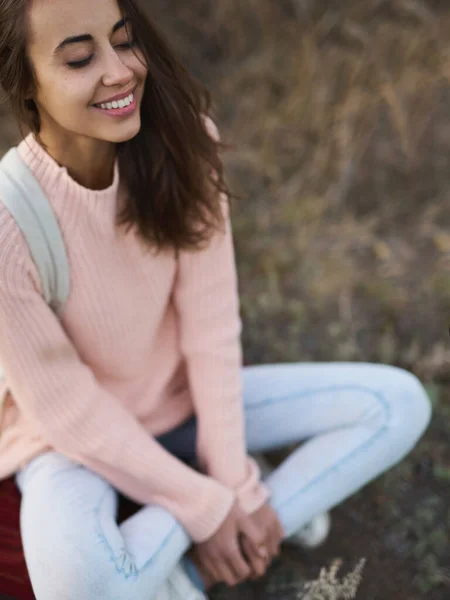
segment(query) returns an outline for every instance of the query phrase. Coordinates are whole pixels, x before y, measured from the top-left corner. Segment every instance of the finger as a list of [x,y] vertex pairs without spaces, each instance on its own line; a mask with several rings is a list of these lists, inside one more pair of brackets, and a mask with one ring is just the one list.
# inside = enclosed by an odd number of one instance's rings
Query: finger
[[213,572],[214,572],[216,581],[224,583],[228,586],[232,587],[236,585],[240,582],[240,575],[236,570],[232,562],[229,558],[230,554],[232,553],[230,549],[230,544],[227,546],[223,547],[216,553],[208,558],[207,563]]
[[267,548],[258,548],[257,551],[251,541],[247,538],[243,537],[242,540],[242,545],[244,553],[250,565],[257,575],[260,576],[264,574],[268,566],[271,561],[271,557]]
[[224,557],[220,557],[214,563],[212,567],[215,573],[215,579],[217,583],[224,583],[228,586],[233,587],[238,583],[236,576],[233,571]]
[[280,544],[285,540],[286,536],[284,529],[280,521],[278,519],[278,527],[280,540]]
[[191,558],[195,566],[199,572],[202,578],[210,580],[210,585],[214,585],[220,581],[220,576],[215,567],[214,561],[210,559],[212,557],[199,553],[198,551],[194,551],[191,555]]
[[269,527],[269,535],[270,541],[269,539],[270,550],[273,557],[278,555],[280,551],[280,545],[282,540],[280,524],[278,519],[274,516]]
[[272,557],[278,556],[280,551],[280,540],[277,526],[276,525],[270,529],[270,533],[269,537],[268,546]]
[[248,563],[245,559],[242,553],[240,545],[236,539],[229,549],[227,564],[234,574],[238,583],[240,583],[248,579],[251,573],[250,567]]
[[277,544],[278,554],[279,554],[281,547],[282,544],[285,538],[285,535],[284,530],[279,520],[277,520],[275,525],[274,534]]
[[242,540],[246,540],[248,547],[251,548],[251,553],[257,557],[264,562],[268,563],[270,560],[270,553],[268,545],[268,536],[263,538],[258,534],[258,540],[262,539],[262,541],[257,543],[254,539],[248,537],[244,534],[242,537]]
[[206,584],[207,589],[213,586],[222,581],[220,575],[217,571],[213,563],[209,562],[210,561],[206,561],[197,566],[197,567],[201,576]]
[[251,569],[251,577],[254,579],[258,578],[264,575],[267,569],[268,565],[268,559],[261,558],[260,554],[255,551],[252,543],[245,536],[242,540],[242,547],[244,555],[248,562]]
[[248,516],[239,523],[239,531],[250,540],[257,552],[260,552],[262,559],[264,556],[264,552],[266,540],[266,531],[257,526],[252,519]]
[[241,541],[245,540],[251,554],[251,555],[256,557],[260,560],[267,563],[270,559],[270,552],[268,547],[267,542],[268,541],[266,537],[261,541],[263,542],[256,543],[255,540],[250,538],[242,534]]
[[272,556],[277,556],[280,551],[280,546],[284,539],[284,532],[281,524],[278,518],[274,512],[273,518],[269,527],[269,537],[268,546]]

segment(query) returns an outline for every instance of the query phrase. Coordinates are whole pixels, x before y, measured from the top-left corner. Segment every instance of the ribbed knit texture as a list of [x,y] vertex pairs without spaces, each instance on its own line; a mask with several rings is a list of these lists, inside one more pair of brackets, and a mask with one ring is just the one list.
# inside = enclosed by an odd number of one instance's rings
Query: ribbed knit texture
[[[246,455],[243,425],[239,306],[231,230],[228,214],[226,232],[217,232],[206,249],[196,252],[181,252],[177,260],[172,252],[150,252],[132,231],[127,233],[116,225],[116,213],[126,198],[116,162],[112,186],[102,191],[88,190],[71,179],[66,169],[59,166],[30,135],[19,146],[20,155],[36,176],[55,211],[66,245],[71,271],[71,292],[60,323],[42,298],[38,274],[20,230],[0,200],[0,358],[9,392],[3,407],[0,432],[0,477],[7,477],[37,455],[52,448],[96,472],[129,497],[142,504],[156,503],[169,509],[197,542],[208,538],[219,528],[237,496],[246,511],[252,512],[265,502],[269,494],[260,481],[257,467]],[[205,474],[196,473],[162,448],[153,438],[185,421],[195,411],[199,422],[198,452]]]

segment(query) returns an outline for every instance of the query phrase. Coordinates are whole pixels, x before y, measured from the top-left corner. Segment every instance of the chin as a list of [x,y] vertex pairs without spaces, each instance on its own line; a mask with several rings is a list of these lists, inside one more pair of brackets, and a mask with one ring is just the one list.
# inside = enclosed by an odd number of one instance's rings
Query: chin
[[109,132],[105,132],[105,140],[114,143],[122,143],[130,140],[134,138],[139,132],[141,128],[141,123],[139,118],[139,121],[134,123],[124,124],[120,127],[112,128]]

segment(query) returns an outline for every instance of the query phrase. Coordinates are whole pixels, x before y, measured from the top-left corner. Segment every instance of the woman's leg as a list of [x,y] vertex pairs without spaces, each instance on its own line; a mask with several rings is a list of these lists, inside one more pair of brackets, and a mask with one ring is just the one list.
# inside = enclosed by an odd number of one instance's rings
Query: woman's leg
[[292,453],[266,480],[272,492],[272,503],[279,516],[287,536],[291,536],[316,515],[328,510],[346,499],[370,481],[400,461],[414,446],[428,425],[431,413],[430,403],[424,390],[417,378],[404,370],[384,365],[357,363],[303,363],[248,367],[243,370],[246,431],[249,452],[258,453],[308,440]]
[[17,483],[22,493],[21,526],[24,550],[29,573],[37,600],[153,600],[164,582],[174,573],[178,573],[171,585],[169,598],[176,600],[188,600],[201,597],[186,577],[184,583],[178,564],[191,543],[184,530],[168,512],[158,506],[146,506],[119,527],[116,522],[117,510],[117,494],[110,485],[94,473],[56,453],[49,453],[37,458],[17,476]]

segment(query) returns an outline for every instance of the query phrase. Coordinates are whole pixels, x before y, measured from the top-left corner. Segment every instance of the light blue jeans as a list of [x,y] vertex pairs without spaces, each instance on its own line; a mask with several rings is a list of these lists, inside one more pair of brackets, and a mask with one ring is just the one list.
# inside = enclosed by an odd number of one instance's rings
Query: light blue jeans
[[[258,453],[305,441],[265,480],[272,491],[271,500],[288,537],[316,515],[336,506],[374,478],[396,464],[414,447],[429,423],[431,411],[427,395],[416,377],[406,371],[389,366],[359,363],[304,363],[248,367],[243,370],[246,433],[249,453]],[[25,556],[37,600],[152,600],[158,588],[182,558],[192,543],[186,532],[170,513],[158,506],[146,506],[118,527],[116,520],[117,492],[98,475],[56,453],[48,453],[32,461],[16,478],[22,494],[21,525]],[[158,440],[171,451],[188,458],[195,446],[195,419],[174,433]]]

